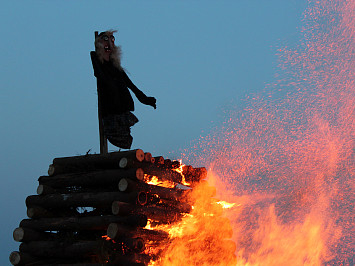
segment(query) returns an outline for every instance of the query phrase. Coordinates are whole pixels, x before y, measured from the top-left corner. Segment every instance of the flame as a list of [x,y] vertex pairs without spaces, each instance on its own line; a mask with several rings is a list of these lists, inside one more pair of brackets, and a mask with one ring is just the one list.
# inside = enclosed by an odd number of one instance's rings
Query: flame
[[175,183],[171,181],[167,180],[165,181],[159,180],[157,176],[152,176],[145,174],[144,175],[144,182],[148,184],[160,186],[168,188],[172,188],[175,187]]
[[112,239],[106,235],[102,235],[104,236],[101,236],[101,238],[107,240],[108,241]]
[[235,248],[235,243],[231,240],[232,234],[232,228],[229,220],[223,214],[224,206],[230,207],[233,205],[224,201],[220,201],[213,198],[215,193],[215,188],[204,181],[195,186],[189,196],[189,201],[193,206],[192,211],[184,216],[181,221],[176,223],[153,226],[151,222],[148,222],[147,229],[161,230],[169,233],[169,244],[163,249],[159,260],[151,263],[148,265],[167,265],[171,266],[178,265],[194,265],[198,262],[199,265],[232,265],[236,263]]
[[223,209],[228,209],[233,207],[237,204],[235,203],[229,203],[225,201],[220,201],[216,202],[216,204],[220,204],[221,205]]
[[237,262],[230,265],[354,265],[354,227],[352,211],[354,202],[355,101],[354,80],[354,20],[355,0],[331,0],[313,1],[309,0],[308,7],[304,14],[302,37],[298,46],[294,48],[285,47],[279,50],[280,60],[280,69],[277,74],[278,81],[268,86],[264,92],[250,97],[249,105],[243,110],[230,110],[224,124],[209,136],[204,137],[196,146],[196,156],[194,150],[186,152],[191,158],[186,159],[209,167],[209,180],[217,189],[217,197],[222,201],[237,203],[231,209],[224,209],[225,215],[232,221],[233,239],[236,244]]
[[186,186],[190,186],[191,184],[188,182],[187,182],[183,173],[183,167],[186,166],[186,165],[182,163],[182,159],[177,160],[180,162],[180,166],[178,168],[174,169],[173,170],[179,173],[181,173],[179,174],[183,177],[182,178],[181,184]]

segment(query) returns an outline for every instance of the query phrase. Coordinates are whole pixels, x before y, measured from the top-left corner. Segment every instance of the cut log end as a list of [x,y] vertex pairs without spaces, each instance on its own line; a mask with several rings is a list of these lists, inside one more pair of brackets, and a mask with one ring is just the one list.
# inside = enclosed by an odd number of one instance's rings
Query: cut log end
[[128,164],[128,159],[126,158],[121,158],[119,162],[119,167],[122,168],[126,168]]
[[126,215],[132,212],[133,208],[132,205],[129,204],[124,202],[114,201],[112,204],[112,214],[117,215]]
[[55,168],[53,164],[50,164],[48,170],[48,175],[50,176],[54,175],[55,171]]
[[127,190],[129,185],[128,181],[126,180],[128,179],[122,178],[119,182],[118,187],[119,191],[123,192]]
[[19,252],[18,251],[14,251],[13,253],[12,251],[9,257],[9,259],[12,265],[19,265],[21,261],[21,256]]
[[151,153],[147,152],[146,152],[144,157],[144,161],[147,162],[151,163],[152,162],[152,158],[153,158]]
[[111,239],[115,239],[119,236],[127,232],[124,230],[122,230],[122,228],[126,228],[121,225],[119,225],[116,223],[110,223],[107,229],[107,236],[111,238]]
[[157,164],[163,165],[164,163],[164,157],[160,156],[156,156],[158,157],[154,157],[156,165]]
[[22,228],[16,228],[13,232],[13,239],[17,242],[21,242],[24,238],[24,229]]
[[139,168],[136,170],[136,175],[137,179],[142,181],[144,178],[144,173],[143,169]]
[[55,189],[52,188],[48,186],[40,184],[37,188],[37,194],[39,195],[43,195],[55,193]]
[[30,255],[26,253],[15,251],[14,251],[10,253],[9,260],[12,265],[30,265],[30,264],[35,262],[37,260]]
[[139,192],[137,198],[137,202],[139,205],[143,205],[147,204],[148,198],[148,196],[146,192]]
[[138,149],[136,151],[136,159],[140,162],[142,162],[145,158],[145,153],[142,151],[144,150]]

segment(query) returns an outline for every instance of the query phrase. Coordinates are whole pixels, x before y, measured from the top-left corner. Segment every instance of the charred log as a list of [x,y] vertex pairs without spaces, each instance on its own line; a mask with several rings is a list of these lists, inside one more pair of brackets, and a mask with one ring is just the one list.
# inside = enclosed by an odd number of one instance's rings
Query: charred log
[[100,248],[103,246],[103,241],[83,241],[70,243],[66,242],[52,241],[34,241],[26,243],[22,243],[19,248],[20,252],[28,253],[35,256],[39,257],[56,258],[79,258],[87,257],[91,255],[94,255],[100,252]]
[[158,157],[154,157],[155,161],[155,164],[162,165],[164,164],[164,158],[161,156],[156,156]]
[[33,219],[25,219],[21,221],[20,226],[24,228],[28,228],[39,231],[48,231],[71,230],[75,231],[86,230],[106,230],[108,225],[111,223],[118,223],[127,225],[133,227],[144,227],[147,223],[147,216],[140,214],[134,214],[136,215],[124,216],[126,217],[112,215],[108,216],[81,217],[70,217],[48,218],[43,218],[35,220]]
[[54,188],[54,189],[59,188],[76,186],[87,187],[107,186],[117,183],[122,178],[128,178],[132,179],[143,180],[144,176],[143,170],[139,168],[135,169],[122,169],[106,170],[83,173],[65,174],[53,176],[41,176],[39,179],[39,184],[44,185]]
[[27,253],[15,251],[11,253],[9,257],[10,263],[13,265],[30,265],[31,263],[35,263],[39,261],[39,259],[34,257],[31,255]]
[[169,223],[174,222],[180,219],[181,219],[182,215],[174,208],[159,207],[147,206],[140,206],[132,205],[125,203],[116,201],[112,203],[112,212],[114,215],[118,215],[122,216],[131,214],[136,213],[140,213],[146,215],[148,219],[151,219],[157,221],[161,223]]
[[205,167],[195,168],[194,168],[191,166],[183,166],[183,173],[186,182],[193,183],[199,182],[207,177],[207,171]]
[[118,187],[119,191],[124,192],[140,191],[144,191],[151,194],[155,194],[162,198],[174,200],[184,200],[188,191],[175,188],[168,188],[156,185],[153,185],[147,184],[143,182],[135,182],[135,181],[124,178],[123,178],[118,182]]
[[149,163],[153,163],[155,162],[155,158],[153,158],[151,153],[147,152],[146,152],[144,157],[144,161]]
[[123,157],[138,161],[144,161],[144,152],[139,149],[135,150],[120,152],[116,152],[105,154],[96,154],[80,156],[70,157],[56,158],[53,160],[53,164],[49,167],[48,173],[50,176],[64,173],[77,172],[87,171],[97,169],[110,169],[119,168],[119,160]]
[[142,168],[145,174],[158,177],[159,180],[166,181],[170,181],[178,183],[181,183],[182,179],[182,175],[179,173],[170,169],[165,169],[160,167],[156,164],[149,163],[145,162],[137,162],[123,158],[122,158],[119,163],[120,167],[125,169],[134,168]]
[[38,195],[34,195],[26,197],[26,203],[27,207],[39,206],[45,208],[54,208],[77,207],[100,207],[110,205],[114,201],[135,202],[138,196],[137,192],[128,193],[116,192],[102,192],[98,193],[83,193],[61,194],[51,194],[42,196]]
[[15,229],[13,233],[13,239],[18,242],[23,242],[34,241],[51,239],[55,238],[56,234],[47,232],[40,232],[27,228],[26,228],[19,227]]
[[112,239],[116,240],[120,238],[131,237],[136,238],[140,238],[151,241],[161,241],[165,240],[169,237],[168,233],[165,232],[160,230],[150,230],[141,228],[137,228],[132,230],[132,228],[120,224],[114,223],[112,223],[108,226],[107,231],[107,236],[111,238]]

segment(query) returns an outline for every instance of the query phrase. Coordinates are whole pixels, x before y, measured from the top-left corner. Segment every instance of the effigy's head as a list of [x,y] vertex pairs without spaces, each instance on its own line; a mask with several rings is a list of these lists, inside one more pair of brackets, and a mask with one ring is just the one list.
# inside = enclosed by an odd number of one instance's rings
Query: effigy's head
[[109,31],[105,31],[100,33],[95,39],[95,50],[99,58],[99,59],[102,63],[105,61],[111,61],[115,66],[119,68],[121,67],[120,65],[121,49],[120,47],[115,45],[115,38],[113,34],[118,31],[114,31],[110,30]]

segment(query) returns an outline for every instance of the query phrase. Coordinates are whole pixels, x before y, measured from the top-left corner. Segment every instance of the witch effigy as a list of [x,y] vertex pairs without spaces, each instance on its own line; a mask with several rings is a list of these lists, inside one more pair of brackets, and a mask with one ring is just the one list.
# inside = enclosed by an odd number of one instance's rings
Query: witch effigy
[[148,97],[140,90],[136,87],[127,75],[121,65],[121,47],[116,45],[114,34],[117,31],[107,31],[99,33],[95,39],[95,51],[90,52],[95,77],[97,78],[97,82],[99,106],[101,114],[104,134],[110,143],[120,148],[126,149],[130,149],[133,140],[130,129],[132,126],[138,122],[138,118],[131,112],[134,111],[134,102],[129,90],[130,89],[141,103],[152,106],[156,110],[156,99],[153,97]]

